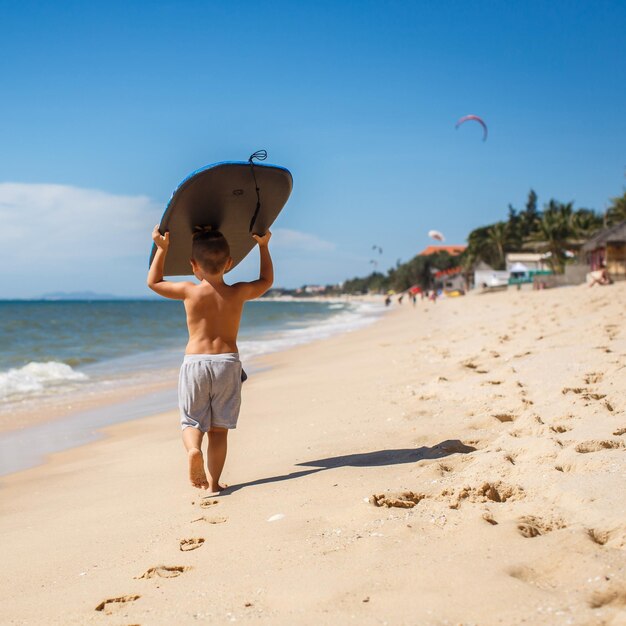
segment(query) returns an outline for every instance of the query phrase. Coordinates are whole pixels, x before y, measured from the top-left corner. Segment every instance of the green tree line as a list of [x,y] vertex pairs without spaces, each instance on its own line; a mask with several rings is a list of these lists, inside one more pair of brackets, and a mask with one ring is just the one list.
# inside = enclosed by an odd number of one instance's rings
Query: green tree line
[[361,278],[354,278],[344,282],[342,290],[345,293],[385,292],[391,290],[398,292],[404,291],[415,285],[419,286],[423,289],[430,289],[434,283],[434,272],[459,266],[461,255],[454,256],[443,251],[426,256],[417,255],[405,263],[398,263],[395,268],[390,269],[386,275],[379,272],[374,272],[368,276]]
[[611,203],[603,216],[588,208],[574,209],[573,202],[564,203],[552,198],[540,211],[537,206],[537,194],[531,188],[524,209],[519,211],[509,204],[507,219],[473,230],[468,237],[468,246],[463,257],[463,265],[467,270],[481,260],[498,270],[505,268],[505,256],[507,252],[520,251],[530,251],[548,254],[547,261],[555,273],[563,273],[568,257],[568,252],[577,249],[596,232],[603,227],[616,224],[626,219],[626,192],[621,197],[611,198]]
[[507,219],[474,229],[468,236],[468,246],[462,255],[453,256],[443,251],[427,256],[417,255],[407,262],[398,264],[385,274],[376,271],[365,277],[356,277],[344,282],[342,292],[348,293],[385,292],[389,290],[403,291],[416,284],[426,290],[433,286],[435,272],[461,265],[466,271],[470,271],[478,262],[483,261],[495,269],[504,269],[506,252],[527,251],[550,253],[546,259],[555,273],[563,273],[568,257],[567,252],[577,248],[602,227],[611,226],[626,220],[626,191],[621,196],[610,199],[610,204],[603,216],[588,208],[574,209],[573,202],[563,203],[552,198],[541,211],[538,207],[538,196],[531,188],[523,209],[519,210],[509,204]]

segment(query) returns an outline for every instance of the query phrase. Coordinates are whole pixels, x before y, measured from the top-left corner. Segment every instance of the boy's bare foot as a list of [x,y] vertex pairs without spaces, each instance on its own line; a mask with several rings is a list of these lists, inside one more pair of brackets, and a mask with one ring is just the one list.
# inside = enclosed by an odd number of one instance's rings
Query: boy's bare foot
[[198,449],[193,449],[188,452],[189,477],[191,484],[195,487],[203,489],[209,488],[209,485],[204,468],[203,457],[202,452]]
[[227,489],[228,485],[223,485],[219,483],[215,483],[209,482],[208,485],[211,494],[217,494],[221,491]]

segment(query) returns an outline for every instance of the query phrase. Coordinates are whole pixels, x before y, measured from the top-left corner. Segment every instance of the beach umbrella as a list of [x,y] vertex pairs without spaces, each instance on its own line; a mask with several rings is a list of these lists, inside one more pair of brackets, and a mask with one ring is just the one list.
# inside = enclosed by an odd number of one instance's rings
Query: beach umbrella
[[512,265],[509,271],[515,273],[524,273],[528,272],[529,268],[522,263],[520,262],[516,262],[516,263]]

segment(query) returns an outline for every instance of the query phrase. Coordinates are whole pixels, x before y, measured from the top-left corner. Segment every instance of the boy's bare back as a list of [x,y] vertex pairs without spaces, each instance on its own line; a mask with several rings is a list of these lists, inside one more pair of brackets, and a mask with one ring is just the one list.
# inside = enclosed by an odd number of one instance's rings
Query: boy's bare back
[[245,291],[238,285],[214,285],[204,282],[198,285],[191,284],[187,290],[184,302],[187,318],[187,323],[189,334],[189,340],[185,350],[185,354],[214,354],[234,352],[238,352],[237,339],[242,312],[245,299]]

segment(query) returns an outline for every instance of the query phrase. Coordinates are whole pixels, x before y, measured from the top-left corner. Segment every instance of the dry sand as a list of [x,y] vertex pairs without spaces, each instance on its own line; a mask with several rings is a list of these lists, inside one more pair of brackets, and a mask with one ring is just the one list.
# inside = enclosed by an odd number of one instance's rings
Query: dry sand
[[216,498],[188,486],[175,410],[108,428],[107,439],[55,455],[45,465],[7,477],[1,486],[0,533],[2,540],[0,620],[3,624],[171,625],[205,623],[330,624],[626,624],[626,285],[470,296],[433,304],[404,305],[371,327],[272,356],[272,367],[247,381],[239,429],[232,434],[224,479],[235,488]]

